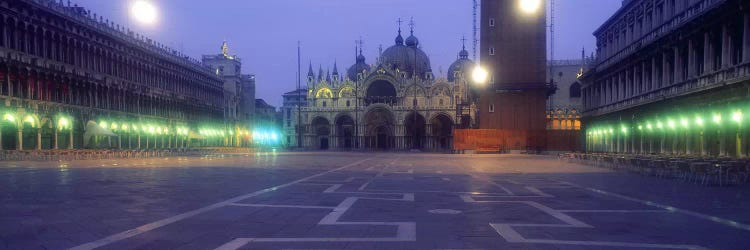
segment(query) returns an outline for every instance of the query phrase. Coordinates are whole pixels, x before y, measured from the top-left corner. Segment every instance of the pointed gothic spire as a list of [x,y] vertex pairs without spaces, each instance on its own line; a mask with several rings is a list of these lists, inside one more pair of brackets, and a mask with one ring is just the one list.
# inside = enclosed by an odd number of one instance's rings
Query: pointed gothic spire
[[312,79],[313,78],[315,77],[312,66],[311,62],[310,61],[308,73],[308,77]]
[[322,64],[320,67],[319,65],[318,81],[322,81],[324,76],[322,68]]
[[336,59],[334,63],[333,74],[334,76],[338,76],[339,75],[337,67],[337,63]]
[[331,80],[331,78],[330,69],[328,69],[326,75],[326,81],[329,83],[333,82]]

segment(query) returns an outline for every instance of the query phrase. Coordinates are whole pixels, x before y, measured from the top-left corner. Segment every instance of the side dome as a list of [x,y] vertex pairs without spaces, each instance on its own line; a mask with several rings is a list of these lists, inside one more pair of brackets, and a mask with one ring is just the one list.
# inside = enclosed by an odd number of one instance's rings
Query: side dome
[[447,74],[447,78],[449,82],[455,82],[455,76],[456,72],[462,72],[466,75],[470,74],[470,71],[475,63],[472,60],[468,59],[468,51],[464,48],[459,53],[459,58],[453,63],[451,65],[448,70]]
[[356,58],[356,63],[347,69],[347,76],[350,80],[355,81],[359,80],[358,79],[357,74],[364,72],[362,71],[367,71],[369,72],[371,68],[370,67],[366,62],[366,58],[362,55],[361,49],[359,54]]

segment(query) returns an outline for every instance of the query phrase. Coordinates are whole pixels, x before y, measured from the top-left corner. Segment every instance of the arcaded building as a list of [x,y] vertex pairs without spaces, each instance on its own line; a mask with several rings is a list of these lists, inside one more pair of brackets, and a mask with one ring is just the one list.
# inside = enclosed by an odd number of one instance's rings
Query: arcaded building
[[685,1],[663,0],[625,0],[620,9],[594,32],[597,42],[597,59],[592,69],[583,76],[584,120],[587,150],[595,152],[646,153],[679,155],[748,157],[748,115],[750,108],[750,2],[741,0],[697,0]]
[[[412,30],[407,38],[403,39],[400,28],[393,45],[383,51],[374,64],[368,64],[361,52],[356,56],[354,64],[345,72],[339,72],[335,63],[331,73],[324,73],[321,67],[316,75],[311,65],[307,77],[306,106],[301,108],[302,134],[302,145],[307,148],[340,150],[355,149],[400,150],[451,150],[453,127],[469,127],[475,125],[476,109],[471,100],[469,93],[469,73],[475,64],[468,58],[468,52],[464,49],[457,52],[457,60],[444,75],[434,75],[428,54],[420,48],[420,42]],[[296,109],[287,109],[285,125],[289,128],[293,128],[297,113]],[[289,141],[293,145],[296,135],[291,135]]]
[[49,0],[21,1],[1,0],[0,5],[0,99],[2,121],[0,125],[0,146],[5,150],[75,148],[172,148],[185,146],[190,139],[200,137],[196,135],[199,128],[223,126],[223,80],[211,69],[198,61],[134,33],[80,7],[67,5]]

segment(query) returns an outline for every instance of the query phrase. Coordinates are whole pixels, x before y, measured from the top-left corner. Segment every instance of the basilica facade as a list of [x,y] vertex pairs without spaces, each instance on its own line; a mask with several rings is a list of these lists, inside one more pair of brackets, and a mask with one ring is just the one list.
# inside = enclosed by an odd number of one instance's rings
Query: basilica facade
[[307,77],[307,90],[304,94],[307,101],[303,107],[287,110],[285,126],[290,127],[287,139],[289,146],[320,150],[341,150],[360,149],[383,150],[419,150],[432,151],[451,150],[454,128],[468,128],[476,125],[476,107],[473,103],[473,92],[469,73],[474,64],[469,58],[465,48],[458,53],[457,59],[445,74],[434,74],[427,54],[421,49],[419,40],[412,29],[410,36],[404,39],[399,29],[394,45],[380,52],[379,57],[374,64],[368,64],[360,49],[355,62],[345,73],[340,74],[335,63],[332,74],[324,73],[321,68],[316,75],[311,65]]

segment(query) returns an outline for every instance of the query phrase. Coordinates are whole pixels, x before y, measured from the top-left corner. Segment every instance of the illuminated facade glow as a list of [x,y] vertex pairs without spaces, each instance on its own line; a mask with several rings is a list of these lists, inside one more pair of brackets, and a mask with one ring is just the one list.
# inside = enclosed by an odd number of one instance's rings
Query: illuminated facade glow
[[[647,117],[659,130],[646,133],[631,132],[631,136],[616,135],[605,140],[600,138],[586,138],[587,150],[597,152],[713,157],[745,158],[750,156],[750,127],[742,125],[748,120],[743,115],[749,109],[747,93],[750,89],[750,14],[746,8],[737,8],[732,1],[721,1],[706,5],[706,1],[668,1],[628,0],[593,33],[597,41],[596,60],[590,64],[591,70],[581,75],[585,127],[593,129],[621,122],[637,124]],[[700,20],[700,22],[686,22],[682,20]]]

